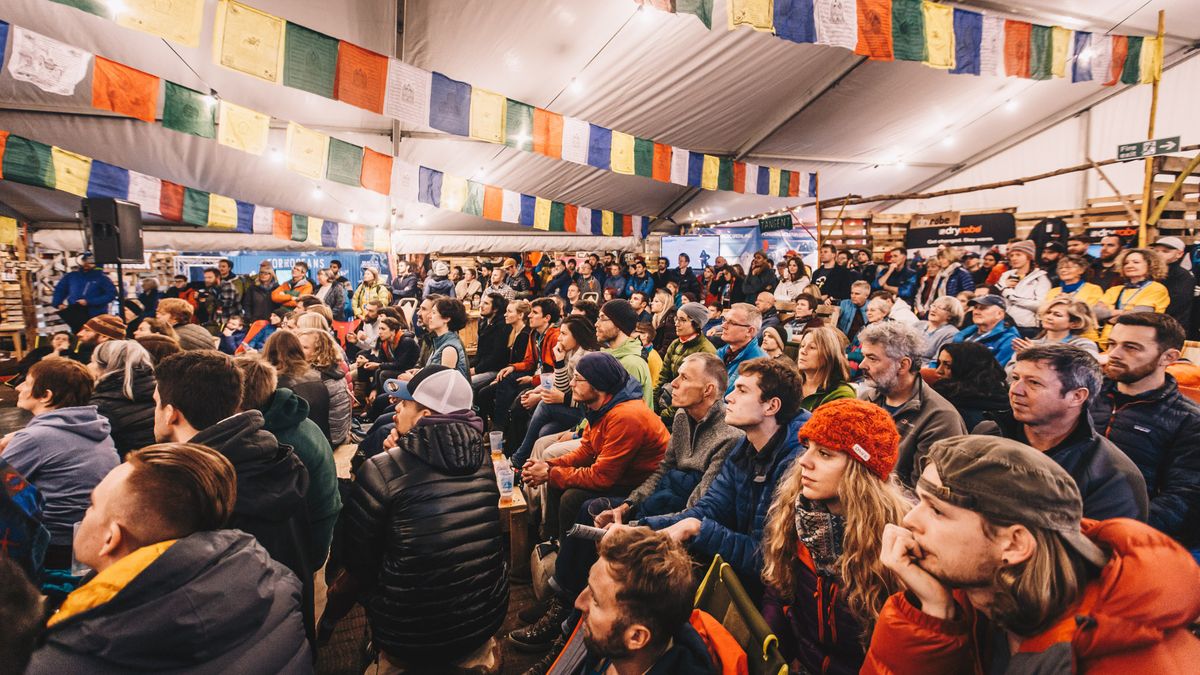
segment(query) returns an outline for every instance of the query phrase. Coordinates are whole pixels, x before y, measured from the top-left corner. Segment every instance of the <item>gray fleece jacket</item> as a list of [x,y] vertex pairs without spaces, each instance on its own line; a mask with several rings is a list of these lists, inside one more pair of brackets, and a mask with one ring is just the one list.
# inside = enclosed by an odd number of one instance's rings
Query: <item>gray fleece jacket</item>
[[655,492],[663,476],[671,470],[702,471],[702,479],[688,498],[687,507],[693,506],[715,479],[728,454],[744,440],[744,432],[725,423],[725,404],[718,399],[699,422],[694,422],[684,409],[676,411],[671,429],[671,437],[664,457],[655,472],[630,494],[627,500],[635,507]]

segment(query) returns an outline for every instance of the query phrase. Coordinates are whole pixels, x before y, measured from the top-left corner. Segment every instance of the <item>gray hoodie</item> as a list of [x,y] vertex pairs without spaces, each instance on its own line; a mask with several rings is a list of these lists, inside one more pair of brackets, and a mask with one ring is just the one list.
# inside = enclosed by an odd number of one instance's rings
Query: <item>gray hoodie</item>
[[89,405],[58,409],[35,416],[25,428],[13,433],[2,456],[20,473],[41,492],[45,499],[43,523],[51,533],[51,543],[55,545],[71,545],[73,537],[73,525],[81,520],[89,504],[91,491],[120,461],[110,435],[110,422],[98,414],[96,406]]

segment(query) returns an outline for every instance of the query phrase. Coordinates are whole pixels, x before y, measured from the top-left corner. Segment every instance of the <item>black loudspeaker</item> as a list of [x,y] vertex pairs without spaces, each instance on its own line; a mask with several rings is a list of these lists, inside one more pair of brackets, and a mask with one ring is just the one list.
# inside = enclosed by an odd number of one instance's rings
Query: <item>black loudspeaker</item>
[[95,264],[111,264],[119,262],[139,263],[143,261],[143,245],[142,222],[140,206],[132,202],[110,198],[91,198],[82,200],[82,211],[85,224],[90,230]]

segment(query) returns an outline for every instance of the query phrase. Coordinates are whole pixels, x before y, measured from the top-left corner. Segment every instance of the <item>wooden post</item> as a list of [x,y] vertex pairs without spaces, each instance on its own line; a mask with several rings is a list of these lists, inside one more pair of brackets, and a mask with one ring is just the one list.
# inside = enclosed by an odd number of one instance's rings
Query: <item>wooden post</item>
[[815,189],[814,194],[816,214],[815,220],[816,230],[816,242],[818,251],[818,255],[823,242],[822,227],[822,216],[820,194],[820,179],[819,172],[815,174],[814,185]]
[[[1152,198],[1152,189],[1154,157],[1146,157],[1143,196],[1139,224],[1138,245],[1143,248],[1147,245],[1148,227],[1148,219],[1150,211],[1150,202]],[[1147,136],[1147,140],[1153,140],[1155,131],[1156,113],[1161,77],[1161,59],[1154,59],[1158,66],[1159,70],[1154,76],[1152,86],[1152,95]],[[1160,50],[1165,30],[1165,10],[1160,10],[1158,14],[1158,28],[1155,48]]]
[[1131,220],[1137,220],[1141,222],[1138,214],[1134,209],[1130,201],[1121,193],[1099,165],[1088,156],[1087,159],[1105,184],[1109,187],[1125,209]]
[[[21,297],[25,337],[24,343],[30,350],[35,346],[38,332],[38,326],[33,284],[34,272],[24,269],[19,269],[17,273]],[[28,261],[28,252],[31,242],[31,235],[29,223],[18,222],[18,234],[15,248],[17,260],[22,263]]]

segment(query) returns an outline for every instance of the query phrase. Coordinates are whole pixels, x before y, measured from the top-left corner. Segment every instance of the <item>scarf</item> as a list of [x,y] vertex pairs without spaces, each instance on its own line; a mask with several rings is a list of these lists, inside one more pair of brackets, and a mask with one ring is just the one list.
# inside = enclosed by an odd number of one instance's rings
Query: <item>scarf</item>
[[795,522],[799,542],[808,549],[819,576],[838,576],[838,565],[842,552],[845,524],[844,517],[830,513],[823,504],[810,502],[802,494],[797,495],[795,506]]

